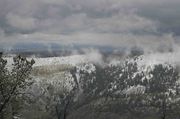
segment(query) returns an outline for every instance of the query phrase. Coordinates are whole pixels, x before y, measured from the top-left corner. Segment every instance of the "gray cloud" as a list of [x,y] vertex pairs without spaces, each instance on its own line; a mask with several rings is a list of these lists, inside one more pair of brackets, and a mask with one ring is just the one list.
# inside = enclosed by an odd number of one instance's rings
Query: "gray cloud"
[[9,13],[11,14],[7,14],[6,18],[7,20],[7,24],[9,24],[11,26],[20,30],[26,30],[24,31],[30,30],[34,30],[36,28],[36,24],[35,21],[37,21],[33,18],[31,18],[15,15],[17,14],[13,14]]
[[[177,0],[159,0],[155,1],[149,0],[93,0],[48,0],[0,0],[0,43],[9,44],[15,44],[19,42],[37,42],[46,44],[51,42],[55,43],[64,44],[82,44],[119,47],[131,47],[134,45],[142,47],[146,50],[150,50],[152,51],[157,49],[160,47],[168,48],[170,43],[172,47],[174,42],[174,33],[176,36],[176,31],[180,25],[180,17],[178,14],[180,2]],[[169,33],[165,32],[168,31]]]

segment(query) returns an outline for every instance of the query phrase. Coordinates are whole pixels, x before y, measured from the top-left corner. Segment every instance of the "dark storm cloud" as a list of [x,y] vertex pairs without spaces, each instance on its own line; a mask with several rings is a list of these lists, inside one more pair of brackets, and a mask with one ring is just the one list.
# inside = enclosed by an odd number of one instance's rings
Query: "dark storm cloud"
[[0,0],[0,42],[3,43],[8,42],[10,45],[15,43],[22,42],[37,42],[46,44],[52,42],[63,44],[85,44],[108,45],[116,47],[123,46],[131,47],[133,45],[141,46],[148,49],[155,49],[162,45],[166,47],[168,43],[169,44],[174,44],[174,38],[173,34],[176,33],[174,29],[178,29],[180,15],[178,15],[178,11],[180,11],[179,5],[179,1],[175,0],[158,0],[156,1],[148,0],[83,0]]

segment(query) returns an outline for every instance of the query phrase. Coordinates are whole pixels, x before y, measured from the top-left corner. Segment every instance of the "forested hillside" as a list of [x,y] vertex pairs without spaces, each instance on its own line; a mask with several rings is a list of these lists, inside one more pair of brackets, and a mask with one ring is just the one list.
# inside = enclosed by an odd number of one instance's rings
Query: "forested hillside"
[[[4,91],[9,95],[8,90],[1,90],[7,88],[11,90],[8,86],[14,87],[12,86],[18,85],[16,91],[8,101],[6,105],[1,112],[1,119],[76,119],[148,119],[176,119],[180,117],[180,104],[179,69],[174,65],[165,63],[150,65],[139,65],[139,61],[143,60],[138,57],[124,59],[115,64],[111,63],[101,65],[89,62],[90,63],[81,63],[74,65],[64,65],[66,64],[38,66],[32,67],[31,73],[28,72],[28,77],[18,78],[13,76],[16,71],[16,76],[21,74],[17,74],[16,70],[25,71],[19,69],[29,68],[33,65],[33,61],[30,62],[25,59],[19,57],[18,60],[14,58],[14,69],[12,70],[6,66],[7,62],[1,56],[1,73],[0,71],[1,88],[0,95],[1,107],[3,106],[4,98]],[[5,78],[10,79],[14,78],[16,82],[24,78],[23,82],[17,84],[14,82],[6,82]],[[31,81],[25,81],[27,78]],[[17,65],[18,62],[21,65]]]

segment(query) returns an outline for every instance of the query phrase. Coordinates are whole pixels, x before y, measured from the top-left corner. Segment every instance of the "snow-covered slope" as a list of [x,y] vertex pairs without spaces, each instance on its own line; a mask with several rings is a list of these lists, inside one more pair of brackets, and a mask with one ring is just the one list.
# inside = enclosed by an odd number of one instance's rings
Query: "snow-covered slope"
[[97,52],[90,52],[90,53],[82,55],[74,55],[63,57],[58,57],[42,58],[36,58],[34,59],[36,63],[35,64],[34,66],[51,65],[67,64],[74,66],[78,65],[76,64],[87,63],[89,62],[101,64],[103,59],[101,54]]
[[37,66],[53,65],[68,64],[75,66],[76,65],[87,61],[84,55],[72,55],[74,56],[61,57],[57,57],[43,58],[36,58],[34,59],[36,63],[35,64],[34,66],[36,67]]

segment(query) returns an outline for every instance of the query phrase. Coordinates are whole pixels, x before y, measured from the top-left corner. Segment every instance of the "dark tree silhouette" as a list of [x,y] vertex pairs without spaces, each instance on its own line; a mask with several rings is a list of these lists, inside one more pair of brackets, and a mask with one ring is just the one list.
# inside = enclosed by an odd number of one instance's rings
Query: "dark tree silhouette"
[[34,60],[28,61],[27,59],[20,56],[17,56],[13,58],[13,62],[12,67],[7,67],[7,61],[1,57],[3,56],[1,54],[0,57],[0,114],[3,115],[3,112],[7,111],[6,108],[8,104],[11,100],[12,98],[18,96],[19,93],[20,95],[20,90],[21,90],[32,84],[31,80],[30,75],[32,68],[32,67],[35,62]]

